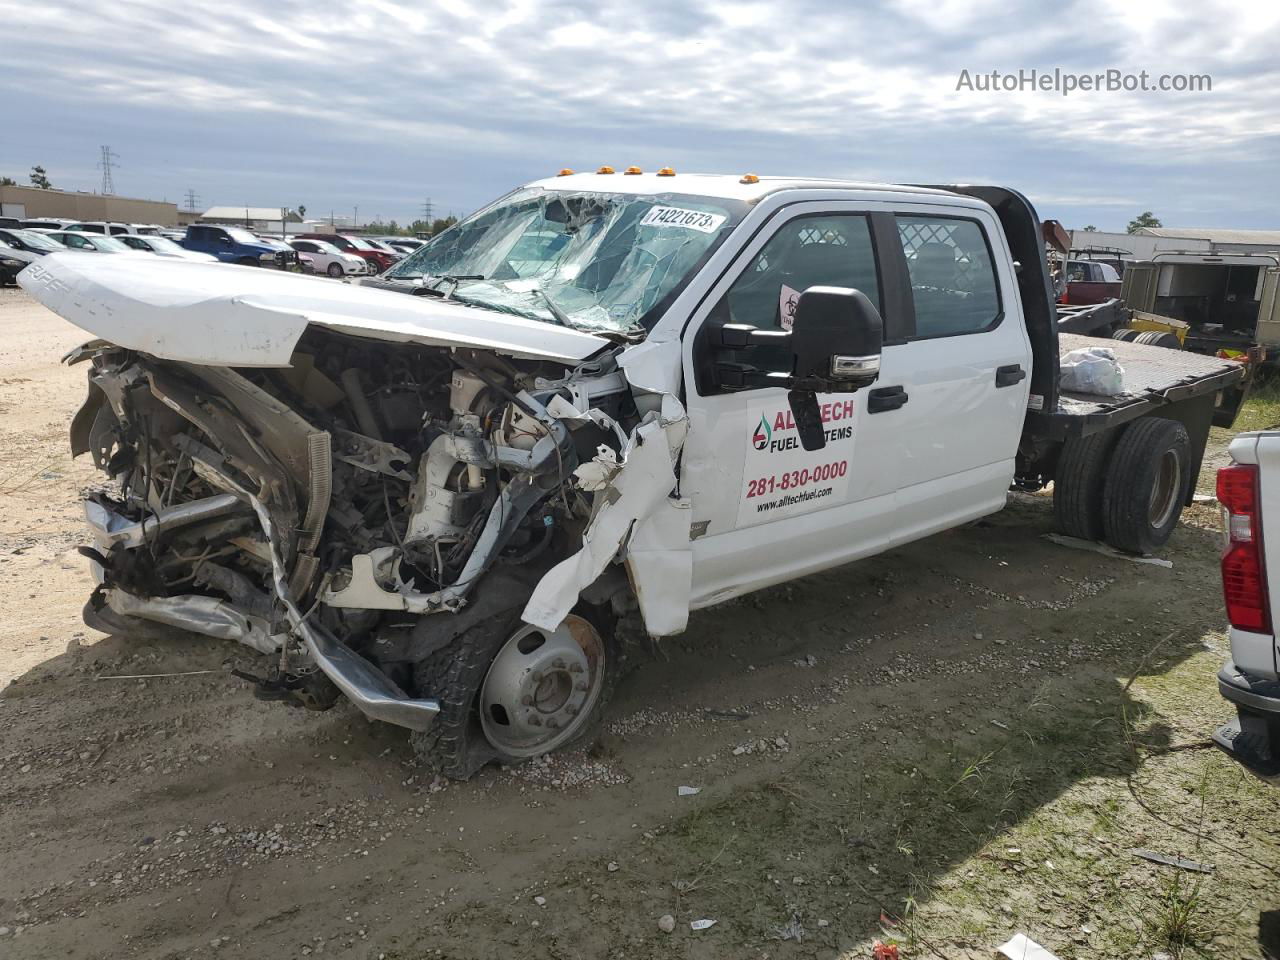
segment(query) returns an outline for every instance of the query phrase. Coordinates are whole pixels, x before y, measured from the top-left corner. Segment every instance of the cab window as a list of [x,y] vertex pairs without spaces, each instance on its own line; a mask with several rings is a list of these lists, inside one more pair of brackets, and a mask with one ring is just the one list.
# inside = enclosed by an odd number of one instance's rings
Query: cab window
[[917,339],[981,332],[993,328],[1001,318],[1001,305],[992,254],[984,231],[977,221],[953,217],[898,216],[896,220],[908,271],[915,311]]
[[877,308],[881,307],[880,292],[870,226],[866,215],[821,215],[795,218],[780,227],[737,279],[712,314],[722,322],[747,324],[757,328],[790,329],[798,296],[808,287],[822,285],[854,288],[866,295]]

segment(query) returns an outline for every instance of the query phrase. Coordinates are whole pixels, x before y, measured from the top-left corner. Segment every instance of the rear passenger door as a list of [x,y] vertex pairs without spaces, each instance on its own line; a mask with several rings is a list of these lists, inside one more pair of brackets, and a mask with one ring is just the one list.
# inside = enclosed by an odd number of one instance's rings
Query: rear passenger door
[[911,322],[903,346],[885,350],[879,382],[866,393],[867,414],[860,426],[866,449],[885,450],[884,467],[893,470],[898,522],[892,538],[901,543],[995,511],[1003,506],[1012,477],[1028,399],[1032,349],[1023,323],[1011,255],[995,216],[980,208],[913,206],[893,212],[899,249],[910,290]]

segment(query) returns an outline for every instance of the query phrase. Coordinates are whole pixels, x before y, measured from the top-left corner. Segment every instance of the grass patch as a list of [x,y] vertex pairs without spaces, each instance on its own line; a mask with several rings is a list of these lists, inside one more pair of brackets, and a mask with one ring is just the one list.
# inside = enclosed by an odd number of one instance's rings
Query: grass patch
[[1255,383],[1246,402],[1243,406],[1230,433],[1258,430],[1272,429],[1280,425],[1280,375],[1269,375]]
[[[1015,931],[1023,931],[1065,960],[1105,956],[1260,957],[1259,915],[1280,903],[1280,831],[1271,828],[1262,844],[1241,839],[1241,829],[1275,821],[1276,795],[1201,742],[1208,729],[1188,731],[1188,723],[1222,710],[1210,678],[1217,658],[1188,637],[1181,658],[1148,687],[1141,676],[1126,693],[1123,676],[1079,673],[1031,691],[1004,692],[998,712],[977,709],[946,729],[916,729],[881,739],[874,731],[845,731],[825,755],[810,754],[791,768],[675,818],[647,848],[647,880],[620,902],[648,900],[683,924],[696,917],[718,918],[715,955],[757,955],[803,938],[804,949],[839,957],[869,957],[872,938],[898,943],[907,957],[985,956]],[[1215,864],[1214,874],[1200,875],[1139,859],[1129,852],[1139,847]],[[628,956],[659,956],[663,945],[629,940]],[[1200,697],[1189,720],[1187,699]]]

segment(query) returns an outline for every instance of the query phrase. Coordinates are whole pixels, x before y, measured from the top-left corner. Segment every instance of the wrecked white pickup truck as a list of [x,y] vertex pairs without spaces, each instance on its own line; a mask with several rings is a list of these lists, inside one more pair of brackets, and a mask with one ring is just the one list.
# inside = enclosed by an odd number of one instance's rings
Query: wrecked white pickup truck
[[45,305],[98,337],[68,358],[89,363],[89,399],[71,426],[73,452],[90,454],[115,485],[86,501],[97,587],[85,611],[89,624],[123,634],[157,623],[244,643],[263,654],[259,694],[322,709],[344,694],[367,716],[411,728],[418,750],[451,776],[467,777],[487,761],[515,762],[585,738],[600,715],[619,662],[613,619],[637,608],[646,632],[659,637],[684,631],[689,611],[889,548],[1000,510],[1011,483],[1035,489],[1056,478],[1061,527],[1138,551],[1164,542],[1189,496],[1210,420],[1226,417],[1219,398],[1244,375],[1238,364],[1120,343],[1133,391],[1121,397],[1072,396],[1058,389],[1059,328],[1034,209],[1006,188],[928,188],[660,173],[655,175],[565,175],[518,189],[431,241],[388,273],[389,290],[239,267],[112,262],[55,253],[23,271],[19,282]]

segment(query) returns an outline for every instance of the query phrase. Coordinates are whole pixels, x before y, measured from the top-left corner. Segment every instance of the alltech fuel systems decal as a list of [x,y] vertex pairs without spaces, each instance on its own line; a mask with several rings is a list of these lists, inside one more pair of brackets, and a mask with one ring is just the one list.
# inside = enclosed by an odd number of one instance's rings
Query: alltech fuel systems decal
[[737,527],[743,527],[817,510],[843,501],[848,487],[850,464],[853,449],[856,400],[848,395],[818,395],[820,411],[827,443],[823,449],[809,452],[803,449],[791,410],[784,397],[752,404],[748,410],[749,435],[742,437],[746,447],[743,486],[740,494]]

